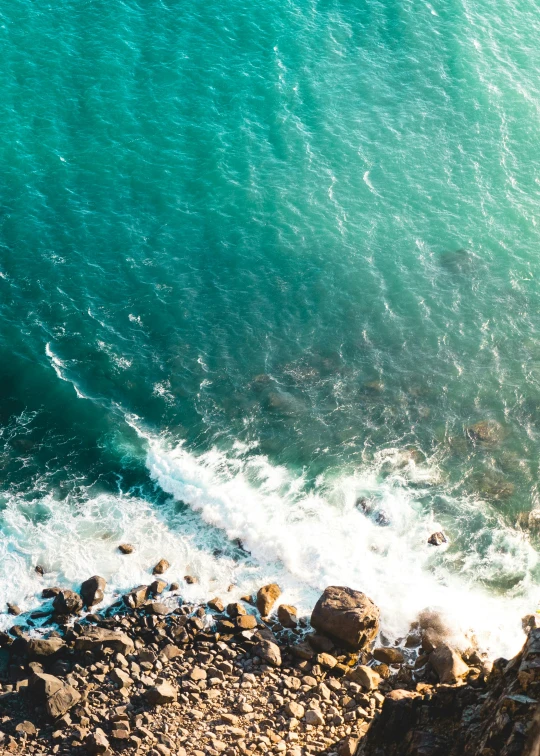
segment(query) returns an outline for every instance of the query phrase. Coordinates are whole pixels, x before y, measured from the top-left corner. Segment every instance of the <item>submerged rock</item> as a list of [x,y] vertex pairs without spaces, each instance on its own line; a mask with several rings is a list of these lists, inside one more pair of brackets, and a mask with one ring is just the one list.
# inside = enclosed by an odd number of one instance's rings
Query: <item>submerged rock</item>
[[311,624],[315,629],[340,641],[354,649],[361,650],[367,647],[373,642],[379,631],[379,609],[364,593],[346,587],[334,586],[328,586],[313,609],[311,620]]
[[494,501],[504,500],[510,498],[513,494],[516,486],[510,481],[506,480],[502,475],[494,471],[478,474],[475,478],[475,483],[479,494],[486,499]]
[[127,544],[121,544],[117,547],[122,554],[127,555],[133,553],[134,549],[134,547],[130,544],[125,543]]
[[499,422],[492,420],[487,420],[478,422],[468,427],[466,430],[467,435],[472,441],[487,445],[495,445],[501,442],[504,437],[504,431],[503,427]]

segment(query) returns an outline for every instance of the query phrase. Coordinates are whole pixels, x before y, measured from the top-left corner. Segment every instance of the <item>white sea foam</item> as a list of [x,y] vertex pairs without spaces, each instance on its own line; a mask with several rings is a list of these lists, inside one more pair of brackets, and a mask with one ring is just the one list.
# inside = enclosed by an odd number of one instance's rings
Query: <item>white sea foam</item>
[[[286,469],[273,466],[262,456],[225,455],[215,450],[196,458],[182,446],[168,448],[158,439],[149,438],[148,468],[162,488],[200,513],[204,521],[224,531],[230,539],[240,538],[257,562],[260,579],[276,579],[306,612],[322,589],[328,584],[341,584],[365,591],[380,606],[384,633],[393,638],[401,637],[421,610],[427,607],[442,609],[458,639],[475,634],[482,646],[497,654],[513,654],[522,644],[521,616],[535,609],[530,595],[496,596],[480,588],[478,578],[530,573],[538,558],[530,545],[504,526],[493,537],[493,546],[484,557],[475,552],[445,561],[443,551],[427,545],[428,534],[442,527],[415,502],[414,494],[404,483],[409,473],[424,481],[436,481],[438,473],[412,464],[381,482],[380,467],[400,451],[381,452],[373,465],[365,471],[321,481],[317,490],[306,492],[302,477],[293,477]],[[374,495],[392,524],[381,528],[354,506],[359,494]],[[460,573],[452,573],[452,564],[464,559]]]
[[45,352],[58,378],[63,381],[70,383],[73,387],[76,393],[79,398],[87,399],[88,397],[82,392],[74,381],[67,376],[65,363],[56,355],[51,346],[50,342],[48,342],[45,347]]
[[[389,638],[402,638],[420,611],[427,607],[442,609],[459,642],[472,633],[491,654],[512,655],[522,644],[521,616],[535,610],[535,596],[526,578],[516,595],[496,596],[479,587],[497,576],[530,575],[538,557],[528,543],[504,525],[479,534],[480,541],[488,534],[492,545],[483,555],[473,547],[466,554],[427,545],[428,534],[443,527],[415,499],[426,486],[439,483],[437,466],[416,465],[399,449],[381,450],[369,466],[356,472],[320,476],[311,490],[303,477],[273,464],[253,449],[238,443],[226,454],[215,449],[199,456],[140,430],[135,417],[128,420],[146,440],[148,472],[172,498],[159,508],[137,497],[100,495],[78,507],[50,496],[30,504],[12,497],[2,515],[3,538],[0,542],[0,602],[15,601],[25,610],[36,606],[39,592],[46,583],[76,586],[94,572],[109,580],[107,601],[135,584],[149,581],[152,566],[162,556],[172,563],[166,578],[181,581],[183,594],[193,601],[225,594],[231,583],[237,586],[230,598],[255,589],[265,581],[276,580],[284,591],[283,599],[308,614],[322,589],[329,584],[347,585],[364,591],[381,607],[382,629]],[[368,496],[376,510],[383,511],[391,524],[383,528],[356,507],[357,497]],[[135,553],[127,557],[118,554],[117,545],[125,540],[136,545]],[[234,557],[234,540],[239,538],[251,556]],[[458,513],[464,527],[471,504],[465,501]],[[32,573],[34,564],[42,564],[47,570],[45,580]],[[185,574],[196,574],[200,583],[188,586],[181,580]],[[12,620],[3,614],[4,625]]]

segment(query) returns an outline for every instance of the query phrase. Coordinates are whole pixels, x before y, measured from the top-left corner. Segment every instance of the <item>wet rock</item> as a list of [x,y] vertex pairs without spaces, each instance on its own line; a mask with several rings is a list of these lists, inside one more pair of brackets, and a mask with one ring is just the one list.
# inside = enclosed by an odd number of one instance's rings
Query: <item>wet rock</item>
[[134,552],[134,548],[133,545],[126,543],[118,545],[118,548],[121,553],[125,555],[128,555]]
[[379,608],[364,594],[346,587],[330,586],[324,592],[314,607],[311,618],[311,625],[317,630],[339,640],[353,649],[361,650],[370,645],[377,635],[379,630]]
[[146,690],[144,695],[148,703],[152,706],[169,704],[177,701],[177,690],[168,682],[164,680],[159,680],[156,685]]
[[404,663],[404,655],[399,649],[392,647],[378,647],[373,650],[373,657],[378,661],[388,665],[396,665]]
[[103,647],[112,649],[125,655],[132,653],[134,649],[134,644],[130,637],[123,632],[118,632],[100,627],[90,627],[84,630],[82,635],[76,638],[75,643],[75,648],[80,651],[93,650]]
[[123,596],[123,600],[126,605],[130,608],[134,609],[139,607],[143,605],[147,599],[149,594],[149,587],[145,585],[141,585],[133,589],[129,592]]
[[61,591],[62,590],[58,587],[49,587],[43,589],[41,594],[42,598],[47,599],[53,598],[57,596]]
[[439,531],[432,534],[428,539],[428,544],[436,546],[442,545],[442,544],[447,542],[446,535],[445,537],[444,533]]
[[27,653],[30,658],[44,657],[48,657],[53,655],[64,649],[66,645],[63,639],[58,637],[53,637],[46,639],[33,638],[28,641],[27,646]]
[[291,650],[295,656],[299,658],[307,661],[313,659],[315,656],[315,652],[311,645],[307,641],[303,641],[299,643],[292,646]]
[[[165,590],[167,586],[167,582],[161,579],[157,579],[152,582],[149,588],[149,592],[154,596],[161,595]],[[171,590],[173,590],[172,585],[171,586]]]
[[154,602],[150,605],[149,609],[152,614],[157,615],[163,616],[168,615],[170,611],[169,607],[165,604],[160,602]]
[[257,594],[256,604],[261,616],[266,617],[269,615],[276,601],[282,593],[278,585],[274,583],[261,587]]
[[106,580],[99,576],[95,575],[83,582],[80,591],[80,595],[85,607],[90,608],[95,605],[102,602],[104,597],[104,593],[106,586]]
[[61,615],[70,615],[79,613],[83,608],[83,602],[80,596],[76,592],[69,590],[61,590],[55,597],[53,603],[53,607],[56,612]]
[[156,575],[165,573],[170,567],[169,563],[166,559],[162,559],[154,566],[153,570],[153,574]]
[[35,573],[41,576],[44,576],[45,572],[45,568],[44,567],[40,565],[36,565],[34,569]]
[[469,668],[457,653],[446,644],[441,644],[433,650],[429,656],[429,662],[438,676],[441,683],[450,684],[454,684],[469,673]]
[[94,732],[87,736],[85,743],[87,749],[90,754],[106,754],[110,753],[110,744],[104,732],[101,728],[97,728]]
[[255,648],[255,652],[262,660],[271,665],[277,667],[281,666],[282,661],[280,648],[277,644],[267,640],[262,640]]
[[194,576],[190,575],[185,575],[184,578],[185,582],[189,585],[198,583],[198,578]]
[[216,597],[207,602],[207,606],[211,609],[221,614],[224,610],[224,604],[220,598]]
[[487,420],[478,422],[468,427],[466,431],[467,435],[472,441],[487,445],[495,445],[501,442],[504,437],[504,430],[502,425],[496,421],[492,420]]
[[246,609],[242,604],[238,603],[230,603],[227,607],[226,611],[229,617],[234,618],[241,616],[246,614]]
[[282,604],[277,609],[278,620],[283,627],[292,629],[296,627],[298,623],[297,618],[297,611],[296,607],[290,605]]
[[7,607],[8,614],[13,615],[11,616],[16,616],[20,615],[23,611],[15,604],[9,603],[8,602]]

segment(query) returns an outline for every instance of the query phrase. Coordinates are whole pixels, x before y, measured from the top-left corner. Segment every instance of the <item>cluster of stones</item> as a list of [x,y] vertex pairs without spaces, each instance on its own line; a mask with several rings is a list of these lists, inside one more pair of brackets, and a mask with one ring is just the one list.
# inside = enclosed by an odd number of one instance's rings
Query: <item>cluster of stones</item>
[[[184,605],[160,577],[127,593],[118,607],[80,617],[83,607],[91,609],[104,598],[105,581],[96,575],[83,583],[79,592],[52,589],[54,616],[58,628],[46,637],[30,637],[20,625],[0,637],[0,752],[32,754],[148,754],[152,755],[236,756],[271,752],[291,756],[323,752],[337,756],[355,756],[371,724],[383,719],[395,701],[428,699],[438,687],[472,690],[475,695],[484,690],[490,671],[489,664],[472,650],[464,659],[444,642],[444,629],[435,615],[423,615],[401,647],[373,645],[379,634],[379,610],[365,594],[344,587],[328,586],[315,606],[309,622],[298,618],[295,607],[279,603],[281,592],[276,583],[262,587],[256,596],[226,605],[217,597],[203,606]],[[161,576],[169,565],[163,559],[153,570]]]

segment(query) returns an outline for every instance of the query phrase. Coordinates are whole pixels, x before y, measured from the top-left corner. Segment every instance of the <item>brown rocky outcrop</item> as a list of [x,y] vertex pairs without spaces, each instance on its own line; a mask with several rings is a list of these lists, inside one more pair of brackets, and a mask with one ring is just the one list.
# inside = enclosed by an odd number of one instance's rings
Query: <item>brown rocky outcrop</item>
[[56,613],[60,615],[70,615],[79,613],[83,608],[83,602],[79,594],[71,590],[62,590],[56,594],[53,603],[53,607]]
[[95,575],[83,582],[81,586],[80,593],[84,606],[90,608],[97,604],[102,602],[104,597],[104,593],[106,586],[106,580],[102,577]]
[[377,636],[379,629],[379,609],[364,593],[346,587],[330,586],[324,592],[314,607],[311,617],[311,625],[320,632],[330,636],[345,644],[351,648],[360,650],[369,646]]
[[265,617],[269,615],[276,601],[281,594],[281,590],[277,584],[273,583],[262,587],[257,594],[256,605],[262,617]]

